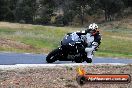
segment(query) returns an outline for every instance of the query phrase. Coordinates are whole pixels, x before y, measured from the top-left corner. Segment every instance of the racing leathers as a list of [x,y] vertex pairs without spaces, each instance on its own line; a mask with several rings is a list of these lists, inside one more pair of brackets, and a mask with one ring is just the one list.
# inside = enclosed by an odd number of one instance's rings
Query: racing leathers
[[99,47],[99,46],[101,43],[101,36],[98,30],[94,35],[89,32],[86,30],[81,32],[76,32],[76,33],[81,39],[84,43],[85,44],[86,44],[85,52],[87,53],[87,58],[88,58],[92,59],[94,54],[94,51],[97,51]]

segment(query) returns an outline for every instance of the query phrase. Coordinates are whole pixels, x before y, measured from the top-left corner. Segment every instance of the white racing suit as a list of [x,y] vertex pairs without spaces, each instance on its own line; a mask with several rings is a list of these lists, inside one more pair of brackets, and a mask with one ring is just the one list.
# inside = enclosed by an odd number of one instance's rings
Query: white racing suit
[[79,36],[81,36],[81,41],[86,42],[87,46],[86,45],[85,51],[87,54],[87,58],[91,58],[92,59],[94,54],[94,50],[95,52],[96,50],[100,44],[101,42],[100,43],[101,38],[100,33],[98,33],[94,36],[89,33],[84,32],[84,33],[79,32],[75,32],[71,34],[73,35],[72,38],[74,41],[78,41],[79,40]]
[[86,46],[85,51],[87,54],[87,58],[91,58],[92,60],[94,53],[95,49],[98,47],[98,43],[93,40],[95,40],[94,37],[95,36],[93,36],[89,33],[88,33],[84,36],[86,37],[85,41],[87,44],[87,48]]

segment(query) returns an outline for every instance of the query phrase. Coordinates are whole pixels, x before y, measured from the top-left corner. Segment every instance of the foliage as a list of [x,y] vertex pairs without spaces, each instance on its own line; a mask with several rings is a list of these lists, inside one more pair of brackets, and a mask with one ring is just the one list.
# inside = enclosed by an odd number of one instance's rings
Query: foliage
[[[66,25],[70,25],[76,22],[75,18],[78,18],[81,25],[82,24],[83,26],[84,22],[90,22],[91,20],[92,19],[88,18],[90,16],[94,18],[97,18],[93,16],[98,16],[98,18],[104,16],[105,19],[103,20],[108,21],[116,20],[116,19],[124,17],[124,15],[127,14],[123,12],[128,11],[124,9],[130,8],[129,12],[127,13],[131,12],[132,7],[132,3],[131,0],[0,0],[0,21],[20,22],[22,22],[36,24],[54,24],[59,25],[59,24],[64,26]],[[57,19],[53,22],[51,22],[53,16]],[[88,19],[89,21],[85,20]]]

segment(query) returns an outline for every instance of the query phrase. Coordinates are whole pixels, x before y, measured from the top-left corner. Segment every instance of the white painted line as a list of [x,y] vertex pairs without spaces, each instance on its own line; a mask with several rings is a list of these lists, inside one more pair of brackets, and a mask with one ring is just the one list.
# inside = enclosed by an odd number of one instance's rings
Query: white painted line
[[31,68],[52,68],[65,67],[78,66],[93,66],[100,65],[103,66],[101,65],[108,66],[106,65],[114,66],[118,65],[123,66],[128,64],[116,63],[110,63],[106,64],[108,63],[102,63],[104,64],[100,63],[94,64],[80,63],[69,63],[67,64],[23,64],[9,65],[0,65],[0,69],[3,70],[7,70],[18,69]]

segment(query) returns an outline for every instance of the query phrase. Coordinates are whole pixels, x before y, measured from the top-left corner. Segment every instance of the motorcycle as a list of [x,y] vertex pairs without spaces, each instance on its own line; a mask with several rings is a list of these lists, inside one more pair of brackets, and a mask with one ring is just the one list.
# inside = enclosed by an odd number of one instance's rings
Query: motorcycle
[[62,40],[60,46],[56,49],[55,49],[48,54],[46,58],[47,63],[52,63],[58,60],[61,61],[70,61],[78,63],[81,63],[85,61],[88,63],[91,63],[92,61],[92,59],[88,58],[87,57],[87,53],[85,51],[85,45],[81,40],[79,37],[75,37],[79,39],[75,39],[78,41],[74,41],[76,40],[74,39],[76,34],[74,33],[69,33],[71,34],[67,34]]

